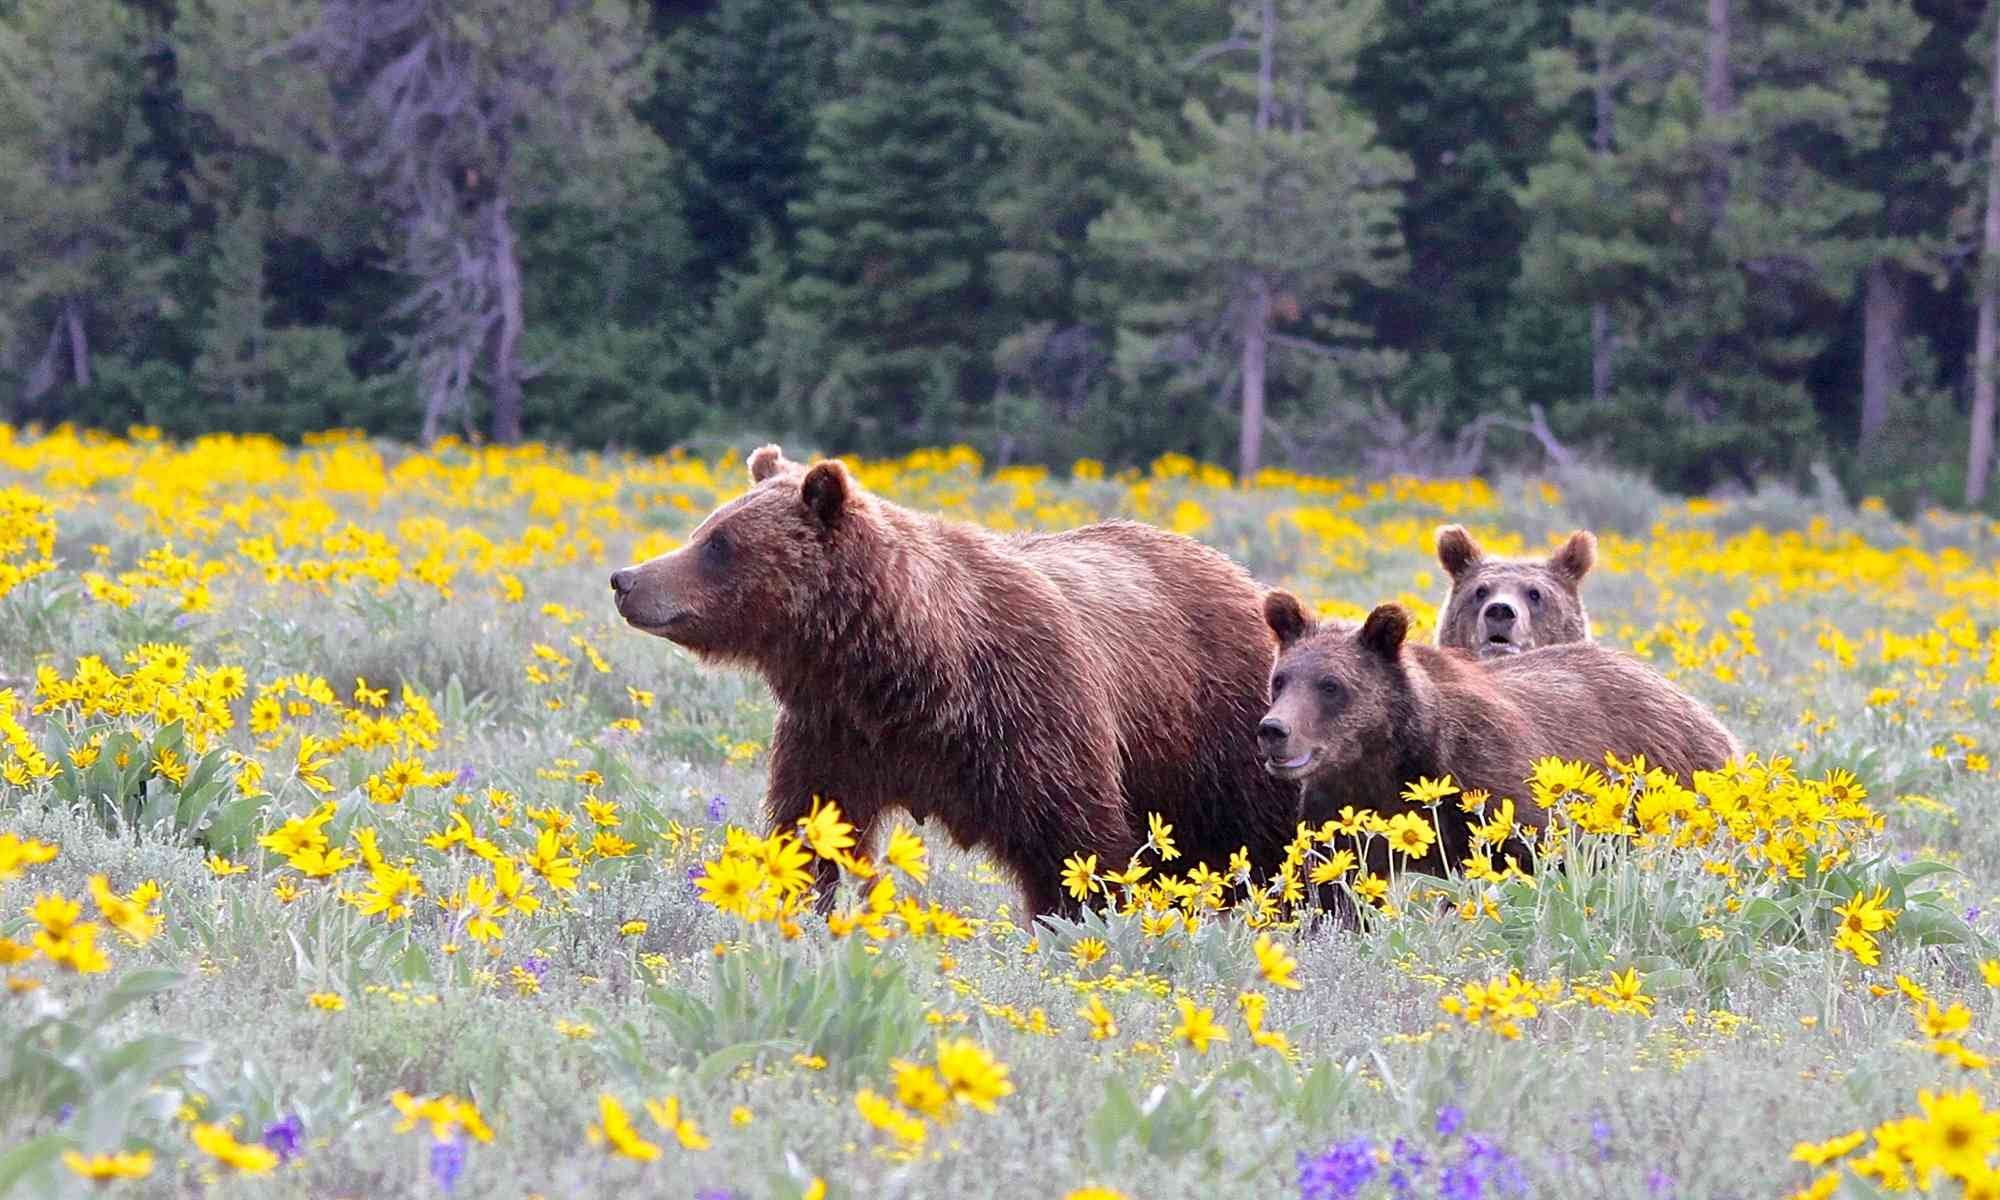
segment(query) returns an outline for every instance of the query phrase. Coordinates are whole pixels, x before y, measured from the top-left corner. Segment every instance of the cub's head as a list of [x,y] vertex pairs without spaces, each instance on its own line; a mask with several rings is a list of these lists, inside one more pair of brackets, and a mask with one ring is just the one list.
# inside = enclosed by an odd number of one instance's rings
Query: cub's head
[[711,657],[757,663],[784,653],[789,635],[811,614],[813,600],[826,586],[844,527],[861,518],[866,499],[839,461],[825,461],[806,467],[786,460],[777,446],[767,444],[748,458],[751,490],[716,509],[693,532],[681,549],[613,573],[609,579],[617,611],[631,626]]
[[1353,767],[1368,754],[1383,754],[1407,701],[1408,685],[1400,653],[1410,624],[1408,614],[1397,605],[1381,605],[1358,627],[1342,622],[1317,624],[1293,594],[1280,590],[1265,595],[1264,615],[1280,646],[1271,679],[1271,704],[1256,732],[1265,769],[1279,778],[1300,779]]
[[1588,618],[1579,593],[1580,583],[1595,563],[1596,540],[1588,530],[1573,533],[1563,547],[1547,560],[1488,557],[1463,527],[1451,524],[1438,530],[1436,552],[1451,582],[1439,615],[1437,645],[1469,651],[1483,657],[1518,653],[1541,646],[1590,640]]

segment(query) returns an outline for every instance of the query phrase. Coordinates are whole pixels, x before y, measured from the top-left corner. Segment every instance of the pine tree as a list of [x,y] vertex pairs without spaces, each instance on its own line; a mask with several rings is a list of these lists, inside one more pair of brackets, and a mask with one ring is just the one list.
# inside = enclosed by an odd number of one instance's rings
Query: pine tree
[[118,0],[19,0],[0,27],[0,180],[0,274],[11,313],[21,314],[19,330],[0,329],[0,335],[34,347],[21,400],[34,406],[62,380],[87,388],[107,330],[134,318],[153,302],[148,294],[164,264],[145,227],[147,173],[131,152],[140,135],[137,107],[142,55],[137,20]]
[[238,141],[284,160],[302,194],[345,202],[338,206],[394,246],[394,264],[414,283],[401,308],[409,326],[399,351],[418,376],[426,441],[441,432],[447,419],[468,419],[476,383],[490,399],[490,433],[497,442],[522,437],[526,302],[519,232],[522,210],[538,202],[614,204],[658,147],[630,110],[648,66],[632,10],[616,2],[547,7],[520,0],[282,0],[217,0],[183,15],[202,86],[189,91]]
[[806,410],[799,416],[815,435],[841,445],[900,443],[925,435],[950,436],[968,401],[985,396],[999,317],[993,310],[988,260],[999,243],[985,204],[1001,161],[996,115],[1012,94],[1017,73],[1013,50],[983,5],[967,0],[864,0],[840,15],[847,41],[839,63],[840,97],[822,105],[809,152],[818,182],[795,207],[800,275],[789,291],[789,307],[816,326],[829,355],[817,378],[800,385]]
[[1105,0],[1047,0],[1032,7],[1023,41],[1020,111],[1001,117],[1007,160],[989,208],[1003,244],[994,257],[994,286],[1017,321],[997,350],[1004,402],[1021,413],[1006,431],[1033,452],[1073,448],[1093,398],[1110,400],[1113,328],[1124,299],[1114,274],[1089,239],[1090,226],[1120,198],[1143,195],[1150,181],[1132,149],[1134,132],[1159,141],[1177,158],[1188,154],[1181,106],[1199,92],[1212,103],[1217,93],[1213,74],[1194,65],[1229,35],[1229,15],[1211,0],[1186,0],[1134,5]]
[[746,265],[759,229],[769,229],[781,247],[790,250],[795,232],[788,208],[809,190],[812,174],[806,151],[814,129],[814,111],[829,83],[834,24],[813,5],[796,0],[742,0],[724,5],[676,30],[667,45],[659,93],[643,109],[661,138],[675,150],[672,178],[684,223],[698,253],[686,264],[684,281],[706,297],[722,273]]
[[1561,106],[1599,89],[1611,96],[1609,144],[1593,146],[1581,126],[1562,130],[1521,196],[1535,220],[1524,260],[1527,287],[1538,297],[1603,307],[1619,340],[1611,363],[1616,406],[1571,405],[1557,413],[1558,426],[1618,442],[1620,452],[1674,486],[1693,488],[1796,469],[1817,441],[1817,420],[1804,382],[1808,365],[1826,341],[1831,314],[1855,286],[1868,259],[1866,236],[1881,200],[1840,177],[1841,156],[1879,143],[1887,90],[1867,69],[1908,55],[1923,27],[1904,0],[1885,0],[1835,9],[1807,0],[1785,0],[1758,8],[1754,23],[1724,0],[1669,5],[1580,7],[1572,15],[1575,46],[1540,56],[1546,96]]
[[1405,154],[1417,168],[1405,191],[1401,225],[1410,260],[1409,276],[1397,286],[1361,297],[1361,307],[1379,342],[1419,358],[1430,353],[1445,358],[1442,382],[1458,417],[1491,406],[1496,383],[1516,374],[1495,331],[1509,321],[1527,223],[1514,196],[1546,149],[1555,116],[1537,109],[1531,53],[1557,44],[1564,32],[1566,6],[1551,0],[1428,0],[1420,4],[1387,4],[1358,58],[1353,96],[1376,121],[1382,142]]
[[192,373],[197,388],[206,399],[227,411],[260,406],[264,397],[267,362],[267,310],[264,245],[269,216],[261,209],[247,204],[221,221],[216,233],[213,272],[213,298]]
[[1225,77],[1233,96],[1220,116],[1196,99],[1185,107],[1192,153],[1175,159],[1160,140],[1134,135],[1138,161],[1150,184],[1142,197],[1124,199],[1092,227],[1092,241],[1136,283],[1131,293],[1144,298],[1122,312],[1117,357],[1130,382],[1157,375],[1179,402],[1197,406],[1237,394],[1238,467],[1246,482],[1260,467],[1271,350],[1313,365],[1338,351],[1310,335],[1316,324],[1338,336],[1348,329],[1338,321],[1357,285],[1390,283],[1403,268],[1395,211],[1409,166],[1398,154],[1377,144],[1372,124],[1333,89],[1350,76],[1355,48],[1374,11],[1368,3],[1285,5],[1263,0],[1244,7],[1238,29],[1249,66]]

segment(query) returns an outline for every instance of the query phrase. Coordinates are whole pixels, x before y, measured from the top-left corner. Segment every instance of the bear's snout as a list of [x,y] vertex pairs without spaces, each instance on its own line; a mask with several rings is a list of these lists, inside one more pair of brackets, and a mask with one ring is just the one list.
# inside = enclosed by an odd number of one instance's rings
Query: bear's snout
[[1260,742],[1268,746],[1280,745],[1289,739],[1291,732],[1289,726],[1281,719],[1274,716],[1266,716],[1260,723],[1257,733]]
[[1501,601],[1496,601],[1487,605],[1483,613],[1483,617],[1489,624],[1499,626],[1511,625],[1515,620],[1517,615],[1515,609],[1508,603]]
[[637,579],[636,569],[628,567],[613,572],[608,581],[616,599],[622,599],[631,590]]

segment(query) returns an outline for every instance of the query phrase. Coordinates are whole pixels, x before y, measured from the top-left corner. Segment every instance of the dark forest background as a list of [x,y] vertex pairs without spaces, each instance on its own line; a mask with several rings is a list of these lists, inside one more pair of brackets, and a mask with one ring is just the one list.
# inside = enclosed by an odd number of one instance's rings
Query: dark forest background
[[1846,488],[1893,501],[1991,506],[1995,262],[2000,260],[1994,13],[1964,0],[871,0],[838,6],[803,0],[0,0],[0,397],[13,421],[298,434],[336,425],[425,440],[445,433],[651,449],[767,435],[864,454],[963,440],[1002,460],[1141,462],[1168,449],[1239,466],[1448,474],[1590,456],[1690,492],[1834,472]]

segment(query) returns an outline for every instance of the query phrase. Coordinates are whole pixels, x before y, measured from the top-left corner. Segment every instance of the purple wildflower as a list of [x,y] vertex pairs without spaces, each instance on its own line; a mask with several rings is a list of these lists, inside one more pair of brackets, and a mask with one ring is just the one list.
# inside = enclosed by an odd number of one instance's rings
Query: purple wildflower
[[288,1114],[279,1120],[265,1126],[260,1139],[263,1146],[275,1152],[281,1162],[288,1162],[299,1153],[302,1139],[302,1122],[296,1114]]
[[430,1176],[442,1192],[451,1193],[463,1169],[465,1158],[465,1144],[462,1136],[456,1136],[450,1140],[432,1143],[429,1165]]
[[1336,1144],[1317,1157],[1302,1153],[1298,1156],[1301,1200],[1349,1200],[1376,1175],[1377,1163],[1370,1140],[1364,1136]]
[[1647,1183],[1649,1194],[1657,1200],[1671,1200],[1675,1193],[1675,1184],[1673,1178],[1662,1169],[1656,1168],[1648,1176]]
[[1436,1118],[1435,1131],[1440,1136],[1449,1137],[1455,1134],[1462,1128],[1465,1118],[1463,1109],[1454,1105],[1446,1105],[1439,1108]]
[[1607,1121],[1600,1117],[1592,1118],[1590,1129],[1591,1138],[1598,1152],[1599,1161],[1609,1158],[1611,1150],[1612,1131]]
[[532,956],[522,962],[522,969],[534,978],[538,983],[542,981],[549,967],[548,960],[539,956]]
[[709,822],[719,822],[723,820],[728,807],[726,799],[719,794],[711,797],[707,804],[707,814]]
[[59,1107],[56,1118],[58,1124],[66,1124],[74,1114],[75,1108],[74,1104],[65,1103]]
[[454,778],[454,784],[462,788],[470,785],[475,781],[477,774],[475,767],[470,763],[465,763],[460,766]]

